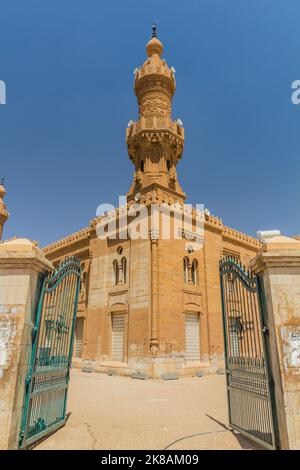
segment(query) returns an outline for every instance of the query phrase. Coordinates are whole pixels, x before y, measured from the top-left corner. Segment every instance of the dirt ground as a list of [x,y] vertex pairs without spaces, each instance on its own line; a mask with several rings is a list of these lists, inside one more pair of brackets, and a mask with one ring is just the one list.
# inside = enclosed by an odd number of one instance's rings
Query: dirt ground
[[225,384],[225,375],[208,375],[208,376],[165,381],[141,380],[96,373],[87,373],[74,369],[72,373],[69,391],[68,406],[69,417],[65,426],[39,444],[35,449],[81,449],[112,450],[121,449],[141,450],[162,449],[179,450],[232,449],[241,450],[260,449],[256,445],[239,434],[231,432],[227,427],[227,406]]

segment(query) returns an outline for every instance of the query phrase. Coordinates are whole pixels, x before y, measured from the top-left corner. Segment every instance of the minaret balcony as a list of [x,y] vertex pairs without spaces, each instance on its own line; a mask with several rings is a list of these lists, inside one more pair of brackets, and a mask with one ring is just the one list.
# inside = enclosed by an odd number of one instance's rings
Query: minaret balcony
[[180,141],[184,142],[184,128],[177,123],[179,122],[173,121],[168,117],[159,116],[143,116],[139,121],[131,123],[130,127],[127,127],[126,132],[126,139],[127,143],[137,134],[144,131],[152,133],[159,133],[163,131],[168,131],[175,135]]

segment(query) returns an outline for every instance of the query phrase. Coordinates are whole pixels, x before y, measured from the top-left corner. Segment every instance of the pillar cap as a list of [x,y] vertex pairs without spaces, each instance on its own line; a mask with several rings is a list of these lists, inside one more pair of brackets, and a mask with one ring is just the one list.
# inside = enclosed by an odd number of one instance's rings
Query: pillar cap
[[7,251],[24,251],[29,252],[34,251],[36,250],[41,251],[38,247],[36,242],[32,242],[31,240],[24,238],[12,238],[14,239],[3,241],[0,245],[0,252]]
[[281,235],[279,231],[270,231],[268,232],[258,232],[258,236],[263,244],[263,245],[255,258],[251,260],[250,267],[255,274],[262,272],[267,268],[276,267],[284,268],[289,267],[300,267],[300,241],[292,238]]
[[294,238],[287,237],[282,235],[279,230],[274,230],[270,231],[261,231],[257,232],[258,237],[263,244],[262,249],[261,247],[260,252],[268,252],[276,250],[286,251],[289,250],[300,250],[300,241]]
[[14,265],[16,268],[24,266],[22,265],[31,263],[34,265],[38,265],[39,268],[44,269],[52,270],[53,266],[51,262],[46,257],[43,251],[37,246],[37,242],[32,242],[31,240],[23,238],[15,238],[15,239],[7,241],[0,243],[0,264],[6,264],[7,266]]

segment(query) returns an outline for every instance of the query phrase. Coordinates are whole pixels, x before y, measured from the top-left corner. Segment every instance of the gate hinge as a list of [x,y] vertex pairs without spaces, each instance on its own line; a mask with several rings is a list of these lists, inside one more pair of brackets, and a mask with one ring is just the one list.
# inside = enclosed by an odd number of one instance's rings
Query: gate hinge
[[27,389],[31,381],[31,377],[32,376],[28,375],[25,380],[25,385],[26,389]]
[[24,436],[24,432],[22,430],[19,434],[19,447],[21,447],[23,440]]
[[264,326],[262,330],[264,334],[264,335],[268,336],[269,334],[269,328],[265,326]]
[[32,340],[34,340],[38,330],[37,326],[34,326],[33,330],[32,328],[32,334],[31,332],[32,338]]

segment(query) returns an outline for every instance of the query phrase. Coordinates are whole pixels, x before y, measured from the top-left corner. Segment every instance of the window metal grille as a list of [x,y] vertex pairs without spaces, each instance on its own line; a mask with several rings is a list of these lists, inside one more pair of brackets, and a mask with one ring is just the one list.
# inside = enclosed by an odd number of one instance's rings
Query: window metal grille
[[124,362],[124,351],[125,329],[125,314],[112,314],[112,352],[111,357],[113,361]]
[[200,351],[199,328],[199,314],[186,314],[185,326],[186,334],[186,361],[200,361]]

